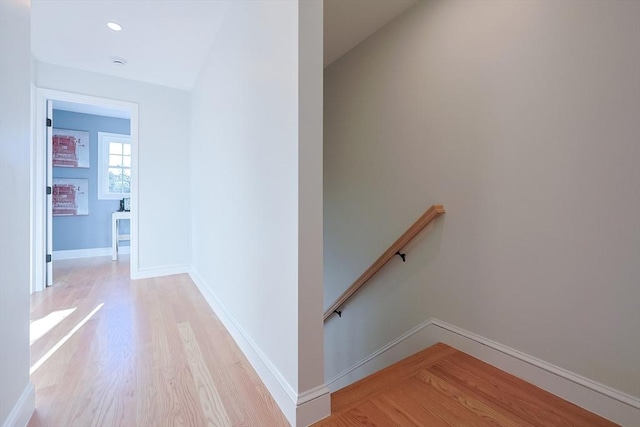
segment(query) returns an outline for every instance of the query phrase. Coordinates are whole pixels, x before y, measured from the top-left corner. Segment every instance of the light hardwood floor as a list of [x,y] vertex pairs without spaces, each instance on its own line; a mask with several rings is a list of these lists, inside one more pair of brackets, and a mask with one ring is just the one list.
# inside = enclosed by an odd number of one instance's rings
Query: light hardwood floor
[[33,295],[31,307],[32,331],[41,337],[33,342],[31,348],[32,381],[36,388],[36,411],[29,423],[29,427],[44,426],[60,427],[81,426],[289,426],[286,420],[244,356],[187,275],[180,275],[135,281],[129,280],[128,256],[114,262],[107,257],[60,261],[55,262],[54,287]]
[[[150,426],[288,426],[286,420],[242,353],[187,275],[132,281],[128,279],[129,265],[127,256],[114,263],[107,257],[55,262],[55,286],[32,296],[32,342],[31,352],[32,380],[36,388],[36,412],[29,423],[29,427]],[[350,426],[609,426],[614,424],[444,344],[437,344],[332,395],[332,416],[318,423],[317,427]]]
[[615,424],[604,419],[455,349],[440,343],[332,394],[332,416],[314,425],[320,427],[372,426],[376,427],[399,426],[510,426],[514,427],[527,426],[614,426]]

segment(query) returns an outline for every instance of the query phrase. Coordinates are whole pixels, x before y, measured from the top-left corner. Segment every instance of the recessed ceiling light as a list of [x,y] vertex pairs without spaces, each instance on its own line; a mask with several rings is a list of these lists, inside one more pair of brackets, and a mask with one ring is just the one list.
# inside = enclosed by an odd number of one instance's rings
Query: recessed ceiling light
[[121,31],[122,29],[122,28],[119,24],[112,22],[108,22],[107,24],[108,28],[109,28],[115,31]]

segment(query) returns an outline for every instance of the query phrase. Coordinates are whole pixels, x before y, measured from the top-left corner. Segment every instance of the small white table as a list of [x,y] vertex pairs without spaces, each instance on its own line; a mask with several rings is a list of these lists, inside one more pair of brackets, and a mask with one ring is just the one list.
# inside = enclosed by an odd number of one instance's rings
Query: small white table
[[123,240],[130,240],[130,234],[123,235],[119,234],[119,221],[125,219],[130,221],[130,211],[117,211],[112,213],[112,260],[116,261],[118,257],[119,242]]

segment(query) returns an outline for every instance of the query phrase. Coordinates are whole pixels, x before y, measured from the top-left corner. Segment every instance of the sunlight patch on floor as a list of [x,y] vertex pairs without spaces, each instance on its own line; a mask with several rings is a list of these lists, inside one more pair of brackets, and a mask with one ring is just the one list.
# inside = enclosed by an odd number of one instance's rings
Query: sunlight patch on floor
[[43,336],[76,310],[76,307],[70,309],[54,311],[42,318],[35,320],[30,323],[30,345]]
[[99,310],[105,303],[101,303],[95,308],[82,320],[54,346],[33,365],[30,370],[30,376],[43,364],[67,341]]

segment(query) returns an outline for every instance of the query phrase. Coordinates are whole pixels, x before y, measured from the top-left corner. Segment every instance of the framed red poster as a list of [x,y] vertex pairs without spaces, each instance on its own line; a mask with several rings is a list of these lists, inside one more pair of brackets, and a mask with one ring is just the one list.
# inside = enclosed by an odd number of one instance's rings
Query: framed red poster
[[89,132],[85,131],[68,130],[64,129],[53,129],[52,163],[54,167],[90,168],[90,149]]
[[52,198],[53,216],[66,216],[89,215],[88,196],[88,179],[53,178]]

